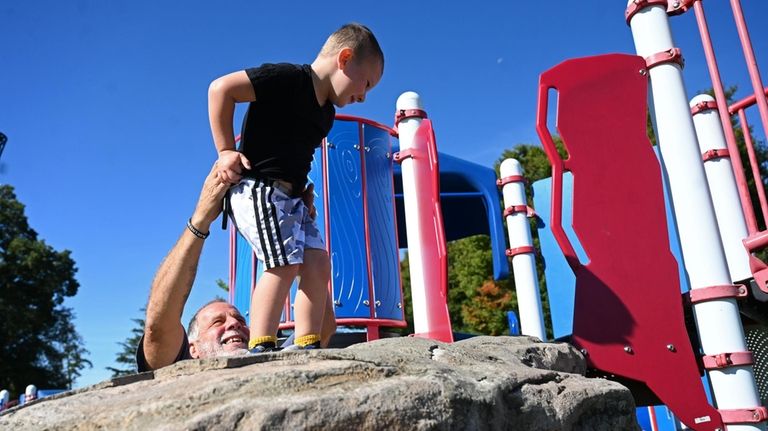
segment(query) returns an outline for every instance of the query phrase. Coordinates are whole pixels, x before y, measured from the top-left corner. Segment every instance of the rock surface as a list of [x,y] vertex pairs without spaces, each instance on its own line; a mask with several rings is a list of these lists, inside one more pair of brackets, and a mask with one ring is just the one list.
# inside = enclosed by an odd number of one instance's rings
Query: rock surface
[[569,344],[542,343],[528,337],[477,337],[449,344],[418,338],[393,338],[336,349],[279,352],[255,356],[184,361],[160,370],[111,380],[96,385],[42,399],[0,414],[0,429],[58,430],[203,429],[240,430],[269,429],[408,430],[466,430],[483,429],[541,430],[637,430],[633,398],[625,387],[606,380],[584,378],[585,362],[582,356]]

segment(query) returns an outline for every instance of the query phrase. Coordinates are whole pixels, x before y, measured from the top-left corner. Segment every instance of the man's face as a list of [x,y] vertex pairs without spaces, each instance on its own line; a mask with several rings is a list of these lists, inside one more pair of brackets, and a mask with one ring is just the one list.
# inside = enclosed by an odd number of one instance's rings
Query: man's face
[[193,358],[205,358],[227,356],[234,356],[247,353],[247,345],[250,333],[244,318],[234,306],[223,302],[213,302],[199,312],[197,317],[198,335],[197,339],[190,342],[190,353]]

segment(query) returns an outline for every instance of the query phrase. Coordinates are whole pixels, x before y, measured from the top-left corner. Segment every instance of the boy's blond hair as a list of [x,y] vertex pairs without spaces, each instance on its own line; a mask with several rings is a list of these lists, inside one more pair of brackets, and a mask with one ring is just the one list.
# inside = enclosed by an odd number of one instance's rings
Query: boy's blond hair
[[384,64],[384,56],[380,46],[377,40],[369,28],[359,23],[347,23],[330,35],[320,51],[320,56],[329,56],[337,54],[343,48],[348,47],[352,49],[355,56],[358,61],[370,58],[377,58],[381,61],[382,71]]

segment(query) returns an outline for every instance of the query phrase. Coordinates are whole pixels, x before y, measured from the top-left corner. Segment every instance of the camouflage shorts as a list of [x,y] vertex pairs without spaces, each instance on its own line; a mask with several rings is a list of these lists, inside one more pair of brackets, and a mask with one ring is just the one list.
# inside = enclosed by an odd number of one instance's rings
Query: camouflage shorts
[[289,186],[280,181],[262,181],[244,177],[238,184],[229,189],[227,199],[229,200],[230,216],[241,235],[249,242],[257,256],[265,265],[267,269],[287,265],[303,263],[305,248],[325,250],[325,245],[315,222],[309,215],[309,211],[301,198],[291,198]]

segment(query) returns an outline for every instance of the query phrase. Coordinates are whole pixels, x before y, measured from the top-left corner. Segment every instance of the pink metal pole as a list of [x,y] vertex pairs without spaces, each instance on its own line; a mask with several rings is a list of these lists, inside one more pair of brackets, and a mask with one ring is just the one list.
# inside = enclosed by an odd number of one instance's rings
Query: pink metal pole
[[[228,299],[230,304],[234,304],[234,300],[236,285],[236,230],[232,223],[230,228],[229,237],[230,235],[229,250],[229,284]],[[228,217],[228,214],[222,214],[222,217]]]
[[749,234],[757,232],[757,225],[745,175],[734,131],[731,125],[731,120],[723,87],[703,7],[701,1],[694,1],[694,10],[712,82],[718,109],[725,137],[727,147],[731,155],[730,159],[734,173],[742,207]]
[[744,240],[745,247],[749,250],[754,251],[760,250],[768,246],[768,232],[763,231],[755,235],[752,235]]
[[[741,100],[735,102],[729,107],[729,111],[731,115],[735,114],[738,110],[747,108],[752,106],[756,104],[756,99],[755,95],[750,95]],[[764,94],[768,97],[768,86],[764,90]]]
[[741,6],[740,0],[731,0],[731,4],[735,19],[745,58],[753,87],[753,91],[755,95],[764,131],[768,131],[768,102],[764,93],[764,89],[746,24]]
[[371,341],[379,339],[379,327],[377,323],[373,322],[376,318],[376,305],[377,301],[371,265],[372,259],[372,252],[370,246],[370,223],[367,190],[367,177],[365,157],[366,146],[363,123],[357,121],[358,131],[358,149],[360,161],[361,185],[361,195],[364,225],[366,258],[366,268],[368,284],[368,298],[369,317],[371,320],[367,326],[367,341]]
[[768,224],[768,203],[766,199],[765,191],[762,185],[763,181],[759,171],[759,163],[756,156],[752,139],[749,130],[749,125],[743,108],[738,113],[741,127],[744,132],[744,136],[746,147],[748,154],[759,200],[760,202],[762,213],[764,223]]

